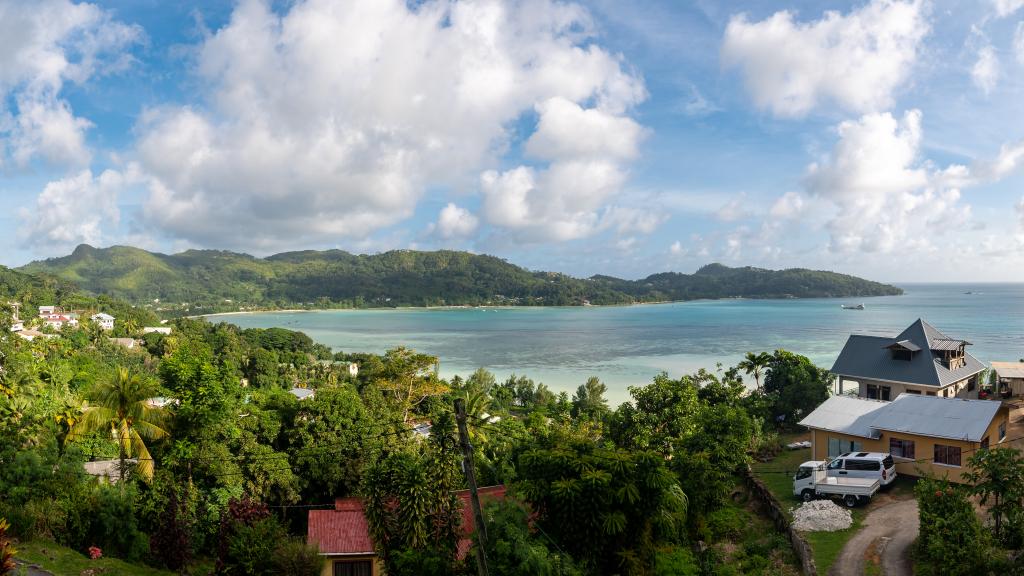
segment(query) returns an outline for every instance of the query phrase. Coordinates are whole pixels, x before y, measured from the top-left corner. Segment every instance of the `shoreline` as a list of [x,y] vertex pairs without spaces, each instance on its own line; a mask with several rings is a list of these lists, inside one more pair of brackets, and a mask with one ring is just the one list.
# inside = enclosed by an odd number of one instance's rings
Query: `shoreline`
[[495,305],[453,305],[407,306],[353,308],[316,308],[264,309],[213,313],[185,316],[190,319],[223,316],[247,315],[252,314],[317,312],[390,311],[445,310],[480,309],[548,309],[607,308],[683,304],[697,302],[740,301],[752,300],[770,301],[833,300],[875,298],[905,295],[883,295],[836,297],[829,296],[813,297],[794,297],[762,298],[740,297],[700,298],[685,300],[669,300],[612,304],[596,304],[551,306],[511,305],[507,304]]

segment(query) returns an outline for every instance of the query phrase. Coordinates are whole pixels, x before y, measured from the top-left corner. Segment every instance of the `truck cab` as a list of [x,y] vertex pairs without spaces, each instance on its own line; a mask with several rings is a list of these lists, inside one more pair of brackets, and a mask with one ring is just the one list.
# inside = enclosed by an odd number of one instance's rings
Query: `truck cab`
[[808,461],[801,464],[794,477],[793,493],[805,501],[813,499],[815,492],[815,487],[816,481],[821,482],[826,475],[825,470],[826,461]]

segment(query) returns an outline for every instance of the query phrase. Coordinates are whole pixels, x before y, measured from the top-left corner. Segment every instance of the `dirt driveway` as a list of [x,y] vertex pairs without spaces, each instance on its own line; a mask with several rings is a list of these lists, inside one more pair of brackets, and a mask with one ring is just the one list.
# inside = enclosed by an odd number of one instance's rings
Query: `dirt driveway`
[[918,509],[916,499],[894,501],[879,507],[868,513],[863,522],[860,530],[847,542],[830,571],[828,576],[863,576],[866,562],[870,561],[880,566],[882,576],[912,576],[912,566],[910,560],[910,547],[918,535],[919,525]]

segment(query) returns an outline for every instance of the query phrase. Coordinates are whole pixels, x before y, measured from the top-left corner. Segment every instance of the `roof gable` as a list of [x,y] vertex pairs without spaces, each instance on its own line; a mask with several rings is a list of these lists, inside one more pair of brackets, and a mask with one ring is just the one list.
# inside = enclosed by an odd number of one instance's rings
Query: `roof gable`
[[878,434],[871,428],[871,424],[874,420],[877,412],[890,404],[884,401],[861,398],[852,396],[839,395],[830,397],[798,423],[803,426],[838,432],[868,438],[877,438]]

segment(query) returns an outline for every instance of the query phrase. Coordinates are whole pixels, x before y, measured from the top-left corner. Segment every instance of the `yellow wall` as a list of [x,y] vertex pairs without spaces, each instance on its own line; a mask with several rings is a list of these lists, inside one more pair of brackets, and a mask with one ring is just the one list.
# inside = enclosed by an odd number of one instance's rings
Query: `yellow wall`
[[[952,482],[963,483],[962,473],[969,471],[968,460],[980,447],[980,443],[929,437],[898,432],[881,431],[880,439],[871,439],[812,428],[812,454],[814,460],[825,460],[828,456],[828,437],[837,438],[848,441],[856,441],[861,443],[863,451],[888,453],[891,437],[915,442],[915,458],[911,460],[894,457],[897,473],[913,476],[929,474],[939,478],[945,478]],[[935,444],[961,447],[961,466],[958,467],[932,463]],[[999,446],[998,429],[1000,423],[1008,423],[1008,411],[1005,407],[999,411],[986,430],[986,435],[990,440],[990,447]]]
[[321,576],[334,576],[334,564],[359,560],[373,560],[372,572],[372,576],[379,576],[384,573],[382,563],[376,559],[376,556],[371,554],[363,556],[357,555],[350,555],[341,557],[337,556],[328,556],[321,573]]

